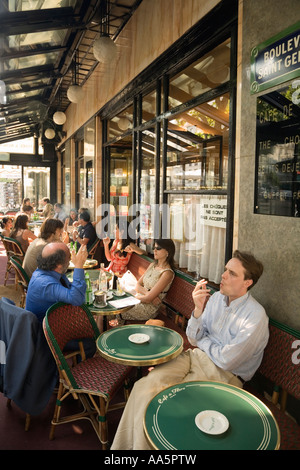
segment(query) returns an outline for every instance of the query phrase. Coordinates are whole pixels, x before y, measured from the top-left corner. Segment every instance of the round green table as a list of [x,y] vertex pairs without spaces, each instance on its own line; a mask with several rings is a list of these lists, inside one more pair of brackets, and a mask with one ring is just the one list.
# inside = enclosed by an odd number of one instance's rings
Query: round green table
[[[274,450],[280,447],[280,434],[278,426],[271,412],[261,401],[251,394],[237,387],[223,383],[206,381],[192,381],[171,386],[158,393],[149,403],[145,413],[144,422],[144,430],[150,444],[154,449],[163,450]],[[218,434],[210,434],[200,429],[196,424],[195,419],[199,412],[208,410],[213,417],[211,410],[219,412],[227,418],[229,425],[225,431]]]
[[[139,367],[160,364],[166,362],[178,356],[181,352],[183,348],[183,341],[182,336],[173,330],[163,327],[153,325],[137,324],[125,325],[114,328],[101,334],[97,340],[97,346],[99,353],[109,361],[127,365],[140,366]],[[141,335],[139,334],[149,335],[149,341],[141,344],[136,344],[128,339],[134,335]]]

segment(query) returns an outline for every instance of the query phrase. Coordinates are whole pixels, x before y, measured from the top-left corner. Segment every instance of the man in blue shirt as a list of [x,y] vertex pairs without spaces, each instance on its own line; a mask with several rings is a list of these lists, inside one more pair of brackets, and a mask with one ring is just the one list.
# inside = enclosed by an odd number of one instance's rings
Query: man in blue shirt
[[[38,268],[34,272],[29,283],[26,299],[26,310],[30,311],[36,315],[41,323],[48,309],[56,302],[62,302],[73,305],[80,306],[85,302],[85,297],[86,285],[83,266],[87,258],[87,254],[86,246],[82,246],[77,253],[72,253],[72,261],[74,265],[73,282],[69,281],[65,274],[68,268],[71,257],[69,249],[65,243],[61,242],[54,242],[46,245],[43,249],[42,253],[38,258]],[[83,342],[87,357],[92,357],[96,349],[93,341],[85,340]],[[73,350],[78,348],[78,342],[69,347],[68,350]]]

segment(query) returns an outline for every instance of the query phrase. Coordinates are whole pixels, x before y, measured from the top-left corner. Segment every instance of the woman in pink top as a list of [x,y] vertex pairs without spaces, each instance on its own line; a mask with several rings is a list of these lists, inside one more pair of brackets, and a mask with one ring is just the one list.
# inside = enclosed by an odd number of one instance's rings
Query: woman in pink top
[[110,238],[108,237],[104,238],[103,241],[106,259],[110,262],[108,267],[106,269],[107,271],[111,271],[119,277],[121,277],[127,270],[127,266],[131,257],[132,252],[135,252],[139,254],[144,254],[145,252],[137,246],[129,236],[128,231],[128,223],[123,224],[117,223],[115,231],[115,239],[110,249],[109,248]]
[[28,228],[28,216],[25,214],[20,214],[15,220],[13,229],[11,233],[10,237],[18,241],[22,248],[24,252],[25,253],[29,245],[29,240],[33,240],[37,238],[35,234],[30,230]]

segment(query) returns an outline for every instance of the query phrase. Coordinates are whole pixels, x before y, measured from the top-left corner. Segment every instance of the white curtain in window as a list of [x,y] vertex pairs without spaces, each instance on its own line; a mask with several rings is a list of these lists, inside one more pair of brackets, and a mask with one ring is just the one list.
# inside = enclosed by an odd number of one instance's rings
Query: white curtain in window
[[171,206],[172,236],[176,246],[175,260],[179,267],[195,273],[197,277],[206,278],[210,281],[219,284],[224,268],[225,246],[226,204],[226,197],[221,198],[217,196],[209,197],[201,198],[201,204],[192,199],[186,204]]

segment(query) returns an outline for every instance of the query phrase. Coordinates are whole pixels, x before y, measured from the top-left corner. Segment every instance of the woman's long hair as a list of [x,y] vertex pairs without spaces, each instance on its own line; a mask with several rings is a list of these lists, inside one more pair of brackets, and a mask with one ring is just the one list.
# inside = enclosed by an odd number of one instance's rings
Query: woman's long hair
[[14,226],[11,233],[11,237],[14,238],[19,230],[23,230],[29,228],[27,227],[28,221],[28,217],[26,214],[22,214],[18,216],[17,216],[16,220],[15,218]]
[[167,256],[166,260],[170,266],[174,271],[175,267],[175,263],[174,259],[175,251],[175,245],[172,239],[166,239],[163,238],[159,239],[155,239],[154,242],[156,245],[164,249],[168,252],[168,256]]

